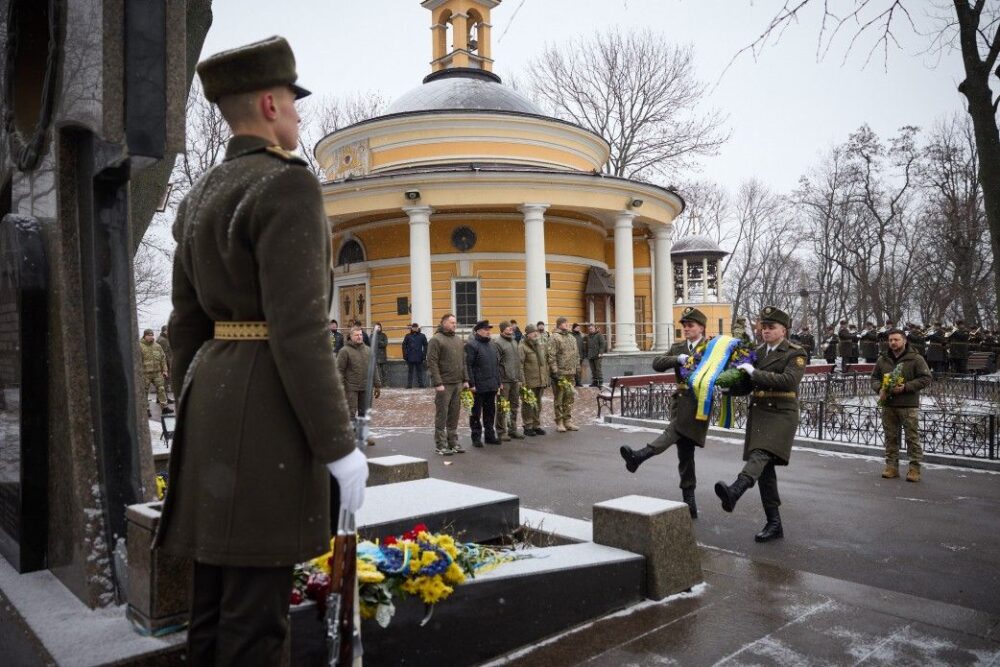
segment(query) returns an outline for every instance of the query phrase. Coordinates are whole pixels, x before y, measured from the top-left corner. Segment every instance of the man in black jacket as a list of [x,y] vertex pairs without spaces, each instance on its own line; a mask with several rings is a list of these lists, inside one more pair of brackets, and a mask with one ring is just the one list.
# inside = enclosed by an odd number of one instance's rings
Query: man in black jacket
[[495,430],[496,408],[496,396],[501,384],[500,366],[496,348],[492,345],[490,337],[491,326],[488,320],[476,322],[473,335],[466,344],[465,349],[466,363],[470,389],[474,392],[474,404],[469,418],[473,447],[483,447],[483,432],[485,427],[485,444],[500,445]]
[[419,324],[415,322],[411,324],[410,332],[404,338],[402,345],[403,356],[408,366],[407,385],[408,390],[413,387],[415,376],[419,387],[423,389],[426,385],[426,379],[424,365],[426,359],[428,342],[426,337],[421,331]]

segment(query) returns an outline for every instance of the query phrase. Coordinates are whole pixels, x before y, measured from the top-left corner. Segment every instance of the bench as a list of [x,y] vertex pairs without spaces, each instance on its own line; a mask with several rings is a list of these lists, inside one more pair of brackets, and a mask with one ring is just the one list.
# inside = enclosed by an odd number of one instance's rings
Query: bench
[[[620,394],[620,387],[645,387],[651,384],[676,384],[674,372],[638,375],[613,377],[610,384],[601,386],[597,395],[598,409],[598,419],[602,414],[603,407],[607,405],[610,413],[614,415],[613,406],[616,390]],[[817,364],[806,367],[805,375],[828,374],[833,371],[834,365],[830,364]],[[869,364],[861,364],[857,366],[866,366],[870,373],[874,365]]]
[[992,353],[983,351],[971,351],[968,356],[966,367],[967,372],[976,374],[990,372],[992,368]]
[[615,393],[622,387],[643,387],[653,384],[675,384],[675,377],[674,372],[660,373],[613,377],[610,384],[601,386],[597,395],[598,409],[598,418],[601,417],[603,406],[607,405],[610,413],[614,415],[613,404]]
[[849,373],[864,374],[871,374],[875,368],[875,364],[869,363],[857,363],[846,365],[844,372],[845,374]]

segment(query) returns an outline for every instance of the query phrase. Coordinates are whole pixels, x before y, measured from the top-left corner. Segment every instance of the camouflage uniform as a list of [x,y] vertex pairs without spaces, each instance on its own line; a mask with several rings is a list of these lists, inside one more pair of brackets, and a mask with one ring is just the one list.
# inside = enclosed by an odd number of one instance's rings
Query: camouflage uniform
[[148,391],[150,384],[155,386],[157,394],[157,401],[161,408],[167,406],[165,379],[168,369],[166,358],[163,348],[157,343],[153,341],[147,341],[144,336],[140,344],[140,348],[142,357],[143,391]]
[[[555,396],[554,403],[555,419],[557,426],[557,430],[577,430],[572,421],[572,409],[575,398],[575,388],[573,387],[576,370],[579,366],[579,356],[576,340],[569,331],[557,329],[550,339],[547,346],[549,368],[551,373],[557,380],[554,390]],[[564,380],[568,381],[570,386],[565,386]]]

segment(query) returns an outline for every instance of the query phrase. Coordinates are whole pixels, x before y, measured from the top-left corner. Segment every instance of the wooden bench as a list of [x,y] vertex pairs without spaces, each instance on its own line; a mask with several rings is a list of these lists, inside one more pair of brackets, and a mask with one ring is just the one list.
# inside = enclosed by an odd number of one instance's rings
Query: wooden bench
[[976,374],[990,372],[992,365],[992,353],[983,351],[971,351],[968,356],[966,367],[967,372]]
[[857,363],[848,365],[844,368],[844,373],[871,374],[875,367],[875,364],[869,363]]
[[[598,417],[601,418],[603,408],[606,404],[610,413],[614,415],[613,404],[616,391],[620,394],[620,388],[627,387],[645,387],[651,384],[676,384],[674,372],[660,373],[627,376],[613,377],[610,384],[601,386],[597,395],[598,409]],[[805,375],[828,374],[833,371],[834,365],[830,364],[817,364],[806,367]],[[861,366],[867,366],[870,373],[873,365],[858,364]]]
[[597,396],[598,408],[598,417],[600,418],[604,404],[608,405],[609,413],[614,414],[613,405],[615,394],[621,387],[643,387],[653,384],[676,384],[674,372],[668,373],[659,373],[639,375],[612,377],[610,385],[601,385]]

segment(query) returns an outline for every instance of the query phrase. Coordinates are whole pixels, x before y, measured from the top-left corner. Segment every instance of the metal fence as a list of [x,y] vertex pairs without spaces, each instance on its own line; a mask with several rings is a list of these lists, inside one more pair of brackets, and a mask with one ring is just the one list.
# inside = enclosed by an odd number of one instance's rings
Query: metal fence
[[[873,396],[868,375],[859,374],[854,376],[827,377],[823,376],[807,377],[800,385],[800,419],[797,432],[800,436],[822,440],[879,446],[884,446],[884,433],[880,408],[874,405],[841,404],[840,399]],[[920,427],[921,443],[925,452],[991,459],[997,459],[997,428],[1000,412],[994,405],[986,411],[977,413],[952,409],[922,408],[920,412]],[[644,387],[621,387],[620,412],[622,416],[664,420],[669,418],[676,389],[674,384],[651,384]],[[961,377],[953,379],[943,379],[931,384],[944,396],[985,401],[996,400],[997,382],[984,381],[977,386]],[[748,409],[748,397],[733,397],[733,429],[745,429]],[[716,399],[710,419],[711,425],[717,423],[720,401]]]

